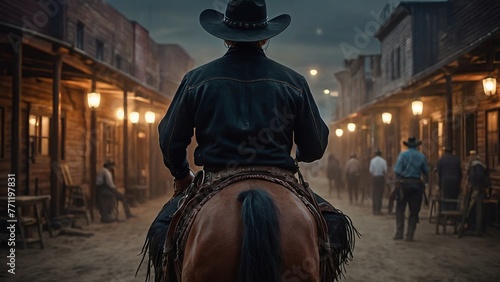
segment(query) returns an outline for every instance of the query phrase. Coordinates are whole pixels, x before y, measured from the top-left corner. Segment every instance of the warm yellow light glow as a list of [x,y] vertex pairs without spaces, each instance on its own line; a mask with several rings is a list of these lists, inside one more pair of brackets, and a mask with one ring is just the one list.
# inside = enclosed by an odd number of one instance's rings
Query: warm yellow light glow
[[423,102],[419,100],[416,100],[412,102],[412,109],[413,115],[415,115],[417,116],[422,114],[423,110]]
[[129,115],[130,122],[136,124],[134,123],[138,123],[140,115],[139,113],[134,111],[135,112],[131,112]]
[[354,123],[348,123],[347,126],[348,131],[353,132],[354,132],[356,128],[356,124]]
[[488,77],[484,79],[483,80],[483,89],[486,95],[491,96],[489,95],[494,95],[496,92],[496,79],[492,77]]
[[429,119],[425,118],[426,119],[422,119],[422,124],[424,125],[428,125],[429,123]]
[[392,119],[392,114],[388,112],[384,112],[383,114],[382,112],[382,122],[385,124],[390,124]]
[[339,96],[339,92],[337,91],[331,91],[330,94],[330,96],[334,97],[338,97]]
[[155,122],[155,113],[151,111],[147,111],[145,114],[145,117],[146,123],[151,124]]
[[87,94],[87,98],[88,106],[91,108],[95,108],[99,107],[100,103],[100,99],[101,95],[100,93],[92,92],[91,92]]
[[119,108],[121,109],[119,109],[116,111],[116,115],[119,120],[123,120],[124,118],[124,113],[123,109]]
[[311,75],[314,76],[318,74],[318,71],[315,69],[311,69],[310,72]]
[[341,137],[343,134],[343,130],[341,129],[336,129],[335,133],[337,137]]
[[328,89],[326,89],[322,92],[326,95],[330,94],[330,90]]

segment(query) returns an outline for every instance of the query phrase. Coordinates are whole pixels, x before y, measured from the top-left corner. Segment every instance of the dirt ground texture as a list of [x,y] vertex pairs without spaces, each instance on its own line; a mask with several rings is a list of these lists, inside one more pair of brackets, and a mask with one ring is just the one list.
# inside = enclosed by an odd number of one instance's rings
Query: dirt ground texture
[[[435,235],[435,225],[428,222],[429,207],[423,206],[414,242],[394,241],[395,216],[387,213],[386,207],[382,216],[373,216],[371,210],[371,199],[365,199],[362,204],[349,205],[347,191],[342,191],[342,200],[328,196],[327,181],[323,176],[308,179],[313,190],[330,201],[338,208],[350,216],[356,228],[363,236],[356,241],[354,258],[347,267],[347,272],[341,281],[440,281],[461,282],[476,281],[487,282],[500,281],[500,228],[489,227],[485,236],[479,237],[468,231],[460,240],[449,227],[447,234]],[[0,248],[0,281],[80,281],[84,282],[99,281],[144,281],[146,269],[143,265],[136,278],[135,273],[141,258],[140,253],[148,227],[168,197],[164,196],[131,209],[138,216],[127,221],[120,206],[122,222],[107,224],[96,223],[86,226],[83,221],[79,223],[84,230],[95,234],[90,237],[60,235],[50,238],[47,231],[44,235],[46,247],[42,251],[36,243],[25,250],[16,248],[16,264],[15,275],[7,273],[7,251],[5,247]],[[385,198],[384,207],[387,203]]]

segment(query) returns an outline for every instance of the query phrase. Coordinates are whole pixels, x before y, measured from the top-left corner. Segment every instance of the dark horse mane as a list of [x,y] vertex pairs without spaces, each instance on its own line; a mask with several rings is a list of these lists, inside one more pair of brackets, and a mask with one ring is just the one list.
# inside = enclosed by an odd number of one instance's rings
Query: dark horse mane
[[259,189],[253,189],[239,193],[238,199],[242,204],[242,218],[244,231],[242,248],[240,261],[238,282],[261,281],[272,282],[282,281],[282,251],[280,241],[280,232],[278,214],[278,210],[270,196],[266,191]]

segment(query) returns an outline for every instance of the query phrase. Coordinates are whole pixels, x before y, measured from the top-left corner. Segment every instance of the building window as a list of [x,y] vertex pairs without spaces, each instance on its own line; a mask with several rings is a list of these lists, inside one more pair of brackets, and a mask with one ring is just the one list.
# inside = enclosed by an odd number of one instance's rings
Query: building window
[[500,110],[495,110],[487,112],[486,139],[487,144],[486,145],[486,153],[487,165],[490,170],[496,170],[499,165],[500,156],[499,143],[499,114]]
[[117,54],[115,58],[115,65],[117,69],[121,70],[122,66],[122,58],[121,56]]
[[31,160],[34,161],[37,156],[49,156],[49,146],[50,118],[46,116],[30,115],[29,118],[29,155]]
[[96,40],[96,59],[101,60],[103,60],[104,56],[104,43],[102,41],[98,40]]
[[76,38],[76,47],[82,50],[84,50],[84,24],[80,22],[77,23]]
[[116,144],[117,144],[116,135],[116,127],[114,123],[109,121],[103,121],[99,124],[100,132],[100,149],[99,151],[100,153],[98,157],[101,163],[107,160],[115,160]]
[[390,68],[391,76],[391,80],[399,79],[401,76],[401,49],[402,48],[398,47],[392,51],[391,54],[391,61]]
[[5,117],[4,108],[2,107],[0,107],[0,158],[4,158],[5,157],[4,153],[5,155],[5,126],[4,121],[5,123]]
[[399,47],[396,48],[395,63],[395,78],[398,79],[401,77],[401,48]]

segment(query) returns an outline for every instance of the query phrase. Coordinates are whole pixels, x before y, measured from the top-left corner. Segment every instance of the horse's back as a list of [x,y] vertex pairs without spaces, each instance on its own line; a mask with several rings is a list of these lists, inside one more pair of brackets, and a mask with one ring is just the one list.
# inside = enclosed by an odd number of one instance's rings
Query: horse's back
[[270,182],[259,180],[247,180],[235,183],[225,188],[206,203],[199,212],[190,231],[184,253],[182,276],[182,281],[196,282],[201,281],[237,281],[243,237],[242,204],[238,199],[238,195],[242,192],[258,188],[267,192],[273,200],[277,208],[278,212],[283,263],[282,276],[284,281],[296,277],[303,281],[319,281],[319,261],[317,228],[314,218],[303,202],[287,189],[281,186]]

